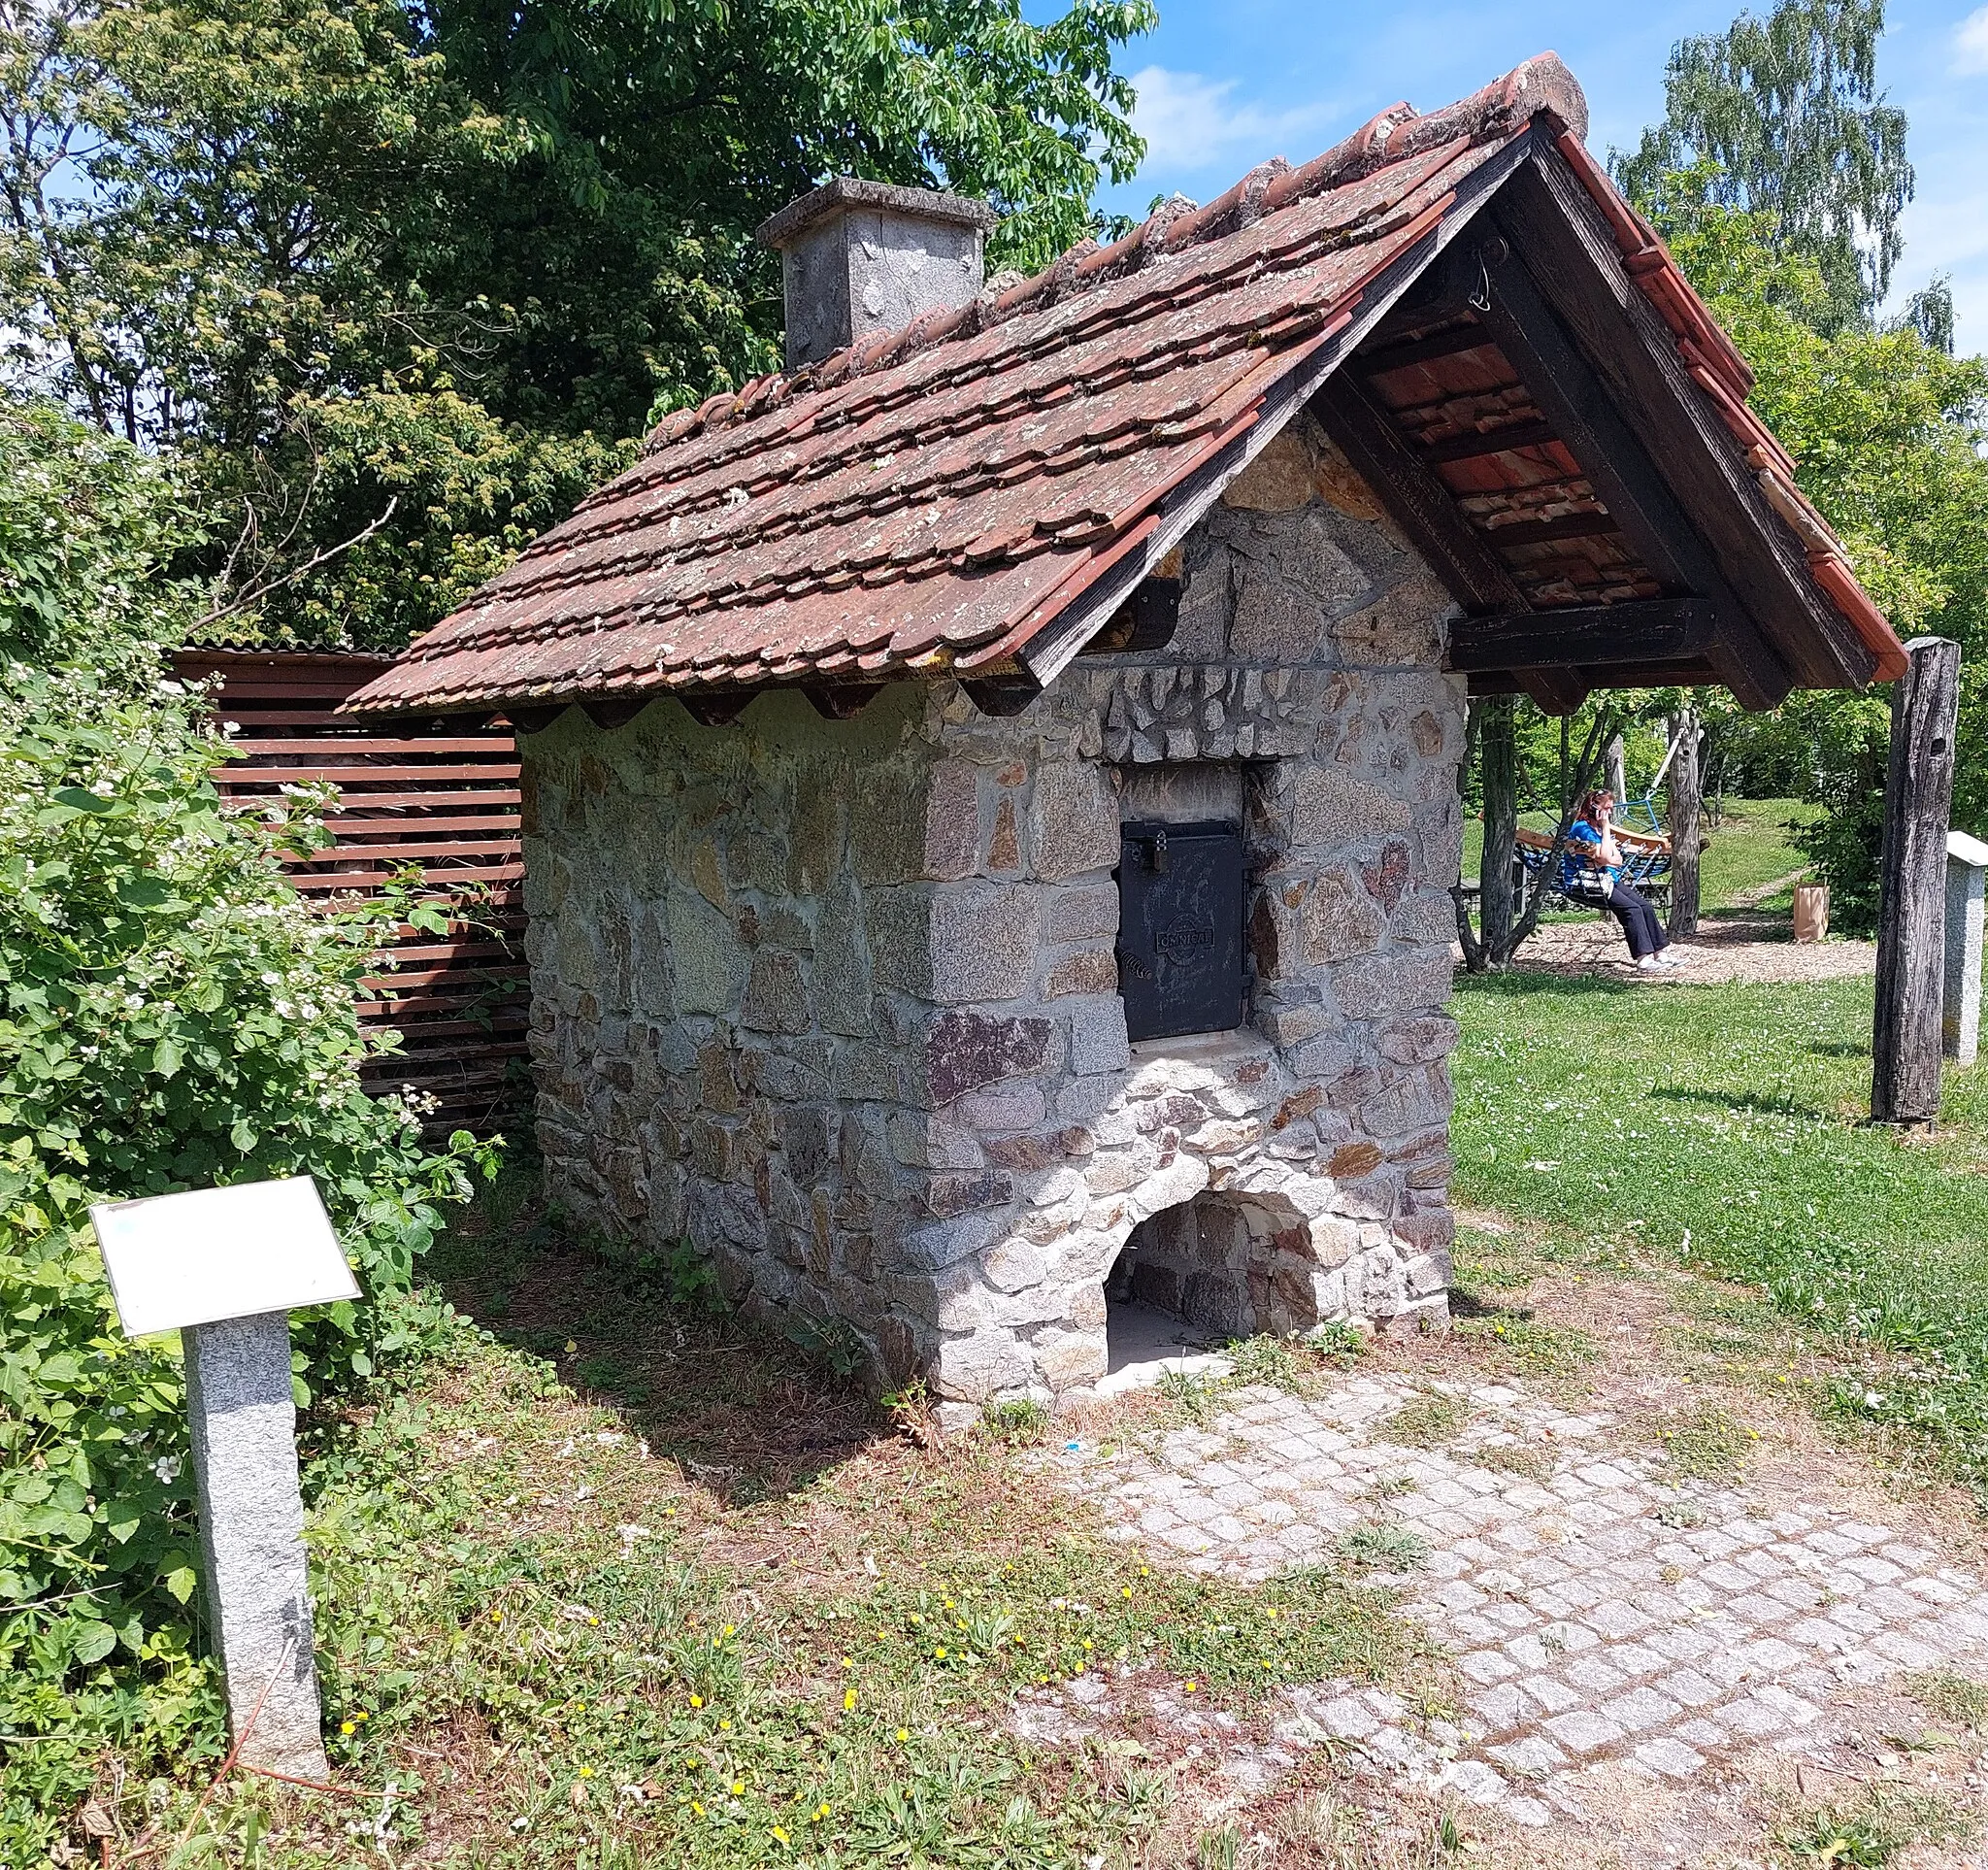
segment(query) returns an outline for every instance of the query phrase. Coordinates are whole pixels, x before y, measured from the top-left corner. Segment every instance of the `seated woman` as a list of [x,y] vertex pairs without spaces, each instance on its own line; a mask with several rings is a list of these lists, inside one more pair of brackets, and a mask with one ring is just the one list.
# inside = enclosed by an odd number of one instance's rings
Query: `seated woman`
[[1621,923],[1632,955],[1640,971],[1652,972],[1673,969],[1681,963],[1664,953],[1671,944],[1651,903],[1620,879],[1624,859],[1610,828],[1614,796],[1607,789],[1588,791],[1569,834],[1562,860],[1561,890],[1572,901],[1588,903],[1612,913]]

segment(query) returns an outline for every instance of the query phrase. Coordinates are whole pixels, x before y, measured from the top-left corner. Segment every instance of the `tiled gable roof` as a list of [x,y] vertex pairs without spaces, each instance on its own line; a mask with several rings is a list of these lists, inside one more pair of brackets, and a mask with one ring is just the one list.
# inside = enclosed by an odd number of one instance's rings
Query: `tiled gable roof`
[[[996,669],[1152,537],[1163,500],[1261,420],[1269,397],[1352,323],[1375,283],[1430,238],[1476,171],[1543,119],[1578,156],[1632,258],[1662,256],[1637,277],[1671,320],[1707,387],[1784,479],[1787,463],[1744,407],[1745,370],[1662,250],[1580,149],[1586,108],[1570,74],[1548,53],[1459,104],[1425,117],[1398,105],[1309,164],[1266,163],[1206,209],[1159,213],[1122,243],[1077,248],[1025,284],[868,340],[810,369],[764,379],[660,424],[635,466],[601,488],[354,700],[359,709],[442,711],[791,683],[845,683]],[[1842,582],[1887,643],[1896,644],[1838,558]]]

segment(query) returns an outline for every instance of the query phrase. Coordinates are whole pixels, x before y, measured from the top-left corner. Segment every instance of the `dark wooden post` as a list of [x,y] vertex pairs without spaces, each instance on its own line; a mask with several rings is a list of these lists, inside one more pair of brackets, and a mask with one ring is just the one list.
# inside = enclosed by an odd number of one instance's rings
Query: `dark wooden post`
[[1669,816],[1673,852],[1670,875],[1672,891],[1667,932],[1674,939],[1697,934],[1700,915],[1701,781],[1699,759],[1699,721],[1696,710],[1686,706],[1673,722],[1678,740],[1669,775]]
[[1518,812],[1514,696],[1484,696],[1478,704],[1481,718],[1480,745],[1483,809],[1483,843],[1480,863],[1480,936],[1486,957],[1494,967],[1508,961],[1516,908],[1512,895]]
[[1954,781],[1960,646],[1952,640],[1929,637],[1907,643],[1909,670],[1894,690],[1881,866],[1872,1115],[1874,1122],[1930,1123],[1938,1115],[1940,1085],[1946,844]]

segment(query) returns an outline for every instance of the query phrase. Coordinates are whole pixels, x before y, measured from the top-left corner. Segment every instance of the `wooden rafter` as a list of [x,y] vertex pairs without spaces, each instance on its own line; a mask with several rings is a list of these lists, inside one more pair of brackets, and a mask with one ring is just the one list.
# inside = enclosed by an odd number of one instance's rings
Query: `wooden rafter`
[[[1755,628],[1749,644],[1721,606],[1720,624],[1728,670],[1742,655],[1756,664],[1749,685],[1772,692],[1791,672],[1806,685],[1831,686],[1871,678],[1876,660],[1809,577],[1799,541],[1777,520],[1741,451],[1686,368],[1670,328],[1623,271],[1619,250],[1594,203],[1556,149],[1543,140],[1500,196],[1495,217],[1530,269],[1539,298],[1551,305],[1586,361],[1666,468],[1676,507],[1687,516],[1721,586],[1740,599]],[[1722,668],[1721,677],[1745,700],[1736,675]]]
[[1461,513],[1451,492],[1403,435],[1389,412],[1355,374],[1343,371],[1329,381],[1312,407],[1325,429],[1468,613],[1523,611],[1529,604],[1516,580],[1487,541]]
[[1760,633],[1650,453],[1542,293],[1521,241],[1514,239],[1515,251],[1492,273],[1492,288],[1484,321],[1578,466],[1616,518],[1623,535],[1659,582],[1674,592],[1709,598],[1717,614],[1718,635],[1709,656],[1721,679],[1746,707],[1760,710],[1777,705],[1793,685],[1794,677]]

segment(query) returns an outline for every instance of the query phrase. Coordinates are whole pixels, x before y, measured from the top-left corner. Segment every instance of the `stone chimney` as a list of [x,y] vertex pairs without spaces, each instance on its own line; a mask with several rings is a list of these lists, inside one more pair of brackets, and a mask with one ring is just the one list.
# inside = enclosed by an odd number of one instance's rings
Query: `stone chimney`
[[901,329],[924,312],[964,306],[981,293],[983,280],[982,240],[999,217],[983,202],[954,195],[844,177],[835,179],[783,208],[758,229],[756,239],[782,254],[787,363],[789,370],[817,361],[877,331]]

